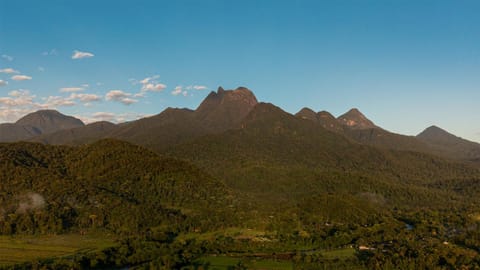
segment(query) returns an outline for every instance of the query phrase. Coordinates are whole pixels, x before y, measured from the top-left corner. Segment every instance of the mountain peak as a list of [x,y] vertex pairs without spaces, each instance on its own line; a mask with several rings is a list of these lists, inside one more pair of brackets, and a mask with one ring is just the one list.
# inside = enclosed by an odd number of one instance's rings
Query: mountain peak
[[371,121],[362,113],[356,108],[352,108],[346,113],[338,117],[337,119],[341,124],[349,127],[355,129],[364,129],[377,128],[373,122]]
[[295,116],[299,118],[304,119],[315,121],[317,121],[317,114],[311,109],[307,107],[305,107],[300,110],[300,111],[295,114]]
[[426,140],[437,140],[435,141],[441,140],[458,139],[458,137],[434,125],[431,126],[427,128],[419,134],[418,133],[417,138],[423,139]]
[[318,112],[317,115],[320,118],[326,119],[330,119],[334,120],[335,118],[330,112],[326,111],[323,110],[323,111]]
[[65,115],[55,110],[40,110],[35,112],[28,114],[18,120],[15,124],[23,126],[31,126],[37,128],[42,134],[54,132],[58,130],[74,128],[84,126],[84,123],[80,120],[74,117]]
[[247,87],[239,87],[234,90],[225,90],[220,86],[216,92],[211,92],[199,106],[195,111],[195,117],[200,120],[209,128],[216,130],[224,130],[238,125],[242,120],[255,106],[258,102],[254,94]]

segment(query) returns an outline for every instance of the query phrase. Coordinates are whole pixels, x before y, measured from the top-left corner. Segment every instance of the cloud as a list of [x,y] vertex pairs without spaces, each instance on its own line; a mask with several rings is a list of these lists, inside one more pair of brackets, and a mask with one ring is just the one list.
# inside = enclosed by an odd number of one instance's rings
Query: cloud
[[146,114],[142,114],[131,112],[117,114],[110,112],[96,112],[88,116],[77,116],[79,115],[75,116],[80,119],[85,123],[90,123],[100,121],[107,121],[115,123],[120,123],[128,121],[137,120],[137,119],[147,117],[152,115]]
[[0,69],[0,73],[12,74],[16,74],[20,72],[16,70],[15,70],[12,68],[6,68],[4,69]]
[[32,77],[25,75],[15,75],[11,77],[12,80],[19,81],[31,80],[32,78]]
[[182,86],[176,86],[172,92],[171,93],[171,94],[176,96],[177,95],[181,94],[183,90]]
[[[151,77],[147,77],[140,81],[138,82],[142,84],[147,84],[152,81],[157,79],[161,77],[159,75],[155,75]],[[135,80],[134,78],[133,80]]]
[[97,121],[108,121],[112,122],[115,121],[115,115],[114,113],[106,112],[97,112],[92,115],[92,117]]
[[44,98],[46,100],[44,104],[42,104],[42,107],[48,108],[52,107],[69,106],[73,106],[77,104],[69,97],[53,96],[48,96],[50,97]]
[[192,85],[190,86],[189,86],[185,89],[191,90],[189,89],[200,90],[204,90],[208,89],[208,87],[200,85]]
[[12,61],[15,59],[11,56],[4,54],[0,56],[2,57],[2,58],[6,60],[11,62]]
[[68,96],[54,96],[42,97],[40,102],[35,102],[36,96],[31,94],[29,90],[19,89],[8,92],[8,96],[2,97],[0,95],[0,121],[4,122],[7,121],[14,121],[27,114],[42,109],[54,109],[58,107],[69,106],[74,106],[79,102],[85,105],[94,102],[101,101],[102,97],[96,94],[78,93],[72,93]]
[[94,57],[94,54],[89,52],[80,52],[82,51],[75,50],[73,53],[72,57],[70,58],[74,59],[78,59],[89,58]]
[[8,82],[3,80],[0,80],[0,87],[8,85]]
[[137,102],[139,101],[131,98],[132,94],[124,92],[125,91],[119,90],[110,90],[105,96],[106,100],[110,101],[115,101],[120,102],[126,105],[129,105]]
[[51,51],[46,51],[42,52],[42,55],[45,56],[49,56],[50,54],[50,56],[54,55],[52,56],[56,56],[58,55],[58,51],[54,48],[54,49],[49,50]]
[[134,99],[129,98],[125,98],[120,101],[121,102],[126,105],[130,105],[131,104],[136,103],[139,101]]
[[60,92],[75,92],[84,91],[84,88],[82,87],[63,87],[65,88],[60,88]]
[[14,90],[9,92],[9,97],[0,97],[0,105],[13,106],[20,106],[31,105],[33,104],[33,100],[35,96],[30,94],[29,90],[18,89],[20,90]]
[[45,71],[45,68],[40,66],[38,67],[38,71],[43,72]]
[[94,94],[86,94],[82,93],[78,94],[76,93],[72,93],[69,98],[72,99],[77,99],[81,101],[82,102],[87,102],[87,103],[96,101],[100,101],[102,97],[98,95]]
[[148,83],[143,85],[141,90],[145,92],[149,91],[158,92],[162,91],[163,90],[167,87],[165,84],[158,83],[156,84],[152,83]]
[[135,94],[134,97],[145,97],[146,92],[160,92],[167,88],[166,84],[160,83],[156,80],[161,77],[158,75],[153,75],[155,76],[147,77],[139,81],[136,81],[138,80],[132,78],[128,80],[132,85],[134,85],[141,84],[142,86],[139,93]]

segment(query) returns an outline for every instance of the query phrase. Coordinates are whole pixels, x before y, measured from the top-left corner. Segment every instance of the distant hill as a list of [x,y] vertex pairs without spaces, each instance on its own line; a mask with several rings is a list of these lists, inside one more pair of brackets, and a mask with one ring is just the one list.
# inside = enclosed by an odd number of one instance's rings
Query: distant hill
[[324,128],[342,135],[356,142],[367,145],[388,149],[407,151],[414,151],[428,153],[432,153],[431,149],[423,142],[412,136],[407,136],[390,132],[377,126],[361,112],[358,109],[354,108],[350,110],[346,113],[336,118],[327,111],[323,111],[316,113],[312,110],[305,107],[294,116],[304,119],[310,120],[320,125]]
[[307,108],[302,108],[300,111],[295,114],[296,117],[307,120],[313,121],[319,124],[326,129],[336,132],[340,132],[340,133],[344,131],[344,127],[342,125],[333,115],[326,111],[321,111],[317,113],[312,110],[313,109]]
[[115,124],[105,121],[98,121],[90,124],[75,128],[67,129],[63,129],[53,133],[49,133],[33,137],[29,141],[45,143],[46,144],[54,144],[71,145],[82,144],[96,141],[103,137],[106,134],[112,131],[117,127]]
[[428,145],[436,154],[462,160],[473,162],[480,163],[480,144],[466,140],[462,138],[456,136],[440,128],[435,126],[431,126],[416,136],[420,140]]
[[86,126],[71,132],[66,132],[62,131],[44,136],[37,137],[31,140],[52,144],[74,144],[91,142],[96,138],[115,138],[146,146],[152,149],[159,150],[164,149],[171,146],[203,135],[217,133],[238,127],[243,119],[252,109],[257,104],[257,100],[253,93],[248,89],[244,87],[240,87],[234,90],[224,90],[221,86],[216,92],[211,92],[199,106],[196,110],[169,108],[157,115],[118,125],[102,129]]
[[337,118],[340,123],[352,129],[365,129],[378,128],[374,123],[363,115],[358,109],[354,108],[342,115]]
[[[341,221],[354,217],[361,220],[380,213],[391,206],[416,207],[420,205],[430,205],[434,200],[436,207],[449,207],[450,198],[459,198],[452,192],[432,187],[438,183],[448,182],[454,179],[460,180],[478,175],[478,171],[466,165],[452,162],[433,156],[414,152],[385,150],[356,143],[340,134],[325,129],[312,121],[306,121],[290,114],[271,104],[259,103],[243,121],[241,129],[230,130],[220,134],[203,136],[191,141],[170,148],[165,152],[174,157],[187,160],[210,172],[214,176],[225,181],[228,187],[240,192],[262,207],[262,212],[269,213],[281,205],[284,212],[299,211],[308,216],[322,216],[323,218]],[[365,201],[364,194],[370,194],[377,199]]]
[[84,123],[80,120],[71,116],[64,115],[54,110],[41,110],[29,114],[21,118],[16,122],[12,124],[0,124],[0,142],[10,142],[23,140],[27,140],[36,136],[44,134],[49,134],[61,130],[83,127]]
[[[153,116],[115,125],[107,122],[102,122],[85,125],[78,119],[50,110],[45,110],[30,114],[22,118],[13,124],[0,124],[0,141],[9,142],[24,140],[53,144],[62,144],[73,145],[89,143],[104,138],[114,138],[141,145],[160,152],[172,146],[190,141],[203,136],[222,133],[226,131],[242,128],[248,115],[258,104],[256,97],[249,89],[242,87],[232,90],[225,90],[220,86],[216,92],[212,91],[195,110],[188,109],[168,108],[162,112]],[[325,129],[338,134],[355,142],[384,149],[389,149],[427,153],[462,161],[472,162],[480,164],[480,152],[478,144],[464,140],[453,135],[448,136],[432,128],[416,137],[403,135],[390,132],[376,125],[361,112],[355,108],[336,118],[327,111],[316,112],[309,108],[304,108],[294,115],[298,119],[311,122]]]

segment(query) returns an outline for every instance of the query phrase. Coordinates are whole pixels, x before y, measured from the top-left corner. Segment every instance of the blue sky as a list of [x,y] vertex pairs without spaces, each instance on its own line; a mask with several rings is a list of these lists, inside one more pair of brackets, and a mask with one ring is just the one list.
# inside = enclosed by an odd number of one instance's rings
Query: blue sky
[[227,89],[245,86],[251,89],[260,101],[271,102],[292,114],[306,106],[318,111],[326,110],[337,116],[354,107],[358,108],[378,125],[397,133],[413,135],[434,124],[467,139],[480,141],[480,28],[480,1],[404,0],[268,1],[254,0],[100,1],[46,1],[0,0],[0,122],[11,122],[27,112],[43,108],[52,108],[88,121],[105,119],[115,121],[131,120],[142,116],[156,114],[168,107],[196,108],[206,95],[220,85]]

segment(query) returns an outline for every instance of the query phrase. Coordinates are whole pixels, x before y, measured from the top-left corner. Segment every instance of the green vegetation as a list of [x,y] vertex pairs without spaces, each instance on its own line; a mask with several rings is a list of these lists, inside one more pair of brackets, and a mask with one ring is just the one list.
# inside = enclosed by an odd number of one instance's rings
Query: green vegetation
[[[296,118],[269,104],[261,104],[252,111],[239,128],[215,135],[207,135],[170,148],[159,154],[130,143],[109,139],[75,147],[42,145],[33,143],[0,144],[0,233],[7,239],[31,239],[19,243],[25,258],[16,257],[15,242],[5,242],[5,267],[72,269],[100,269],[126,266],[135,269],[319,269],[472,269],[480,267],[480,220],[480,173],[477,167],[415,152],[386,150],[355,143],[312,122]],[[98,242],[63,245],[41,240],[56,235],[60,238],[87,235],[94,231],[103,232]]]
[[247,269],[253,269],[276,270],[292,270],[293,268],[292,262],[288,261],[281,261],[258,259],[242,259],[224,256],[208,256],[200,259],[201,264],[207,264],[210,266],[209,269],[216,270],[228,270],[236,267],[239,268],[243,266]]
[[106,249],[115,246],[114,237],[111,235],[106,235],[102,233],[90,233],[85,235],[75,234],[49,235],[35,235],[37,236],[26,235],[0,236],[0,265],[9,265],[23,263],[31,261],[40,261],[46,259],[66,257],[79,253],[89,253]]

